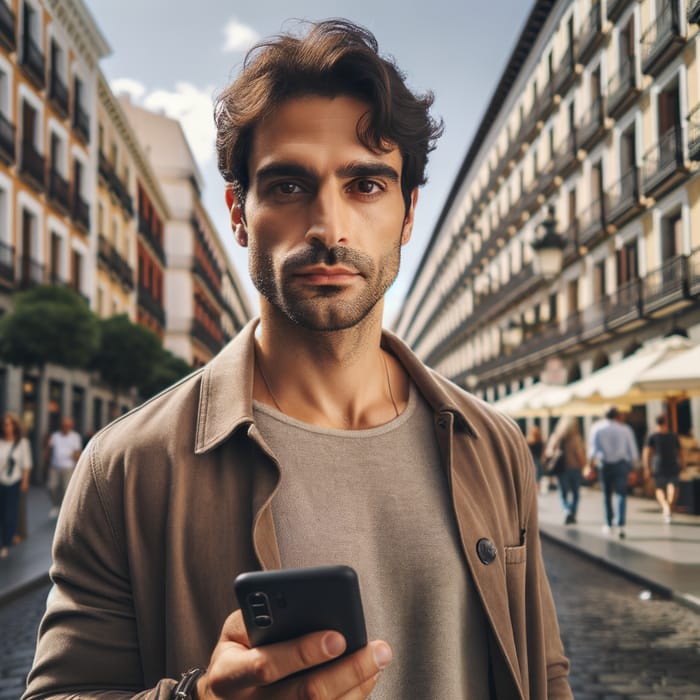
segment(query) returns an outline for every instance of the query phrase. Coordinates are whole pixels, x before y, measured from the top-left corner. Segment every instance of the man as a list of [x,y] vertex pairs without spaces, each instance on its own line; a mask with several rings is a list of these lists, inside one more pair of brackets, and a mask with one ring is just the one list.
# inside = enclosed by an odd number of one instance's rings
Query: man
[[662,509],[662,518],[665,523],[672,523],[672,508],[675,501],[681,467],[681,448],[678,435],[669,431],[668,421],[665,415],[661,414],[655,419],[657,431],[649,435],[642,454],[642,458],[646,478],[653,475],[655,486],[655,495]]
[[[426,157],[441,129],[429,116],[431,97],[414,97],[391,61],[379,57],[374,36],[348,22],[332,21],[313,25],[305,37],[282,36],[261,45],[248,57],[240,77],[219,96],[216,113],[219,166],[228,184],[225,196],[237,242],[249,248],[249,269],[260,296],[261,314],[209,365],[96,435],[78,470],[79,483],[69,490],[70,509],[59,519],[51,593],[25,698],[78,696],[121,698],[368,698],[571,698],[552,597],[541,560],[534,479],[528,449],[516,425],[426,368],[397,338],[381,330],[384,293],[397,275],[401,248],[410,238],[419,185],[425,181]],[[252,650],[231,590],[236,575],[247,570],[313,565],[350,564],[359,574],[370,644],[339,660],[345,639],[330,630]]]
[[603,495],[606,521],[602,529],[606,535],[614,532],[614,513],[612,503],[613,491],[617,496],[617,532],[619,539],[625,539],[626,501],[628,485],[628,475],[639,456],[637,445],[632,429],[626,424],[620,411],[614,406],[608,409],[604,418],[594,423],[591,429],[589,456],[592,464],[597,463],[600,469],[600,478]]
[[66,417],[61,421],[61,429],[51,435],[47,444],[47,450],[49,462],[49,473],[47,483],[47,487],[53,506],[50,512],[51,517],[57,517],[82,448],[81,436],[73,428],[73,419]]

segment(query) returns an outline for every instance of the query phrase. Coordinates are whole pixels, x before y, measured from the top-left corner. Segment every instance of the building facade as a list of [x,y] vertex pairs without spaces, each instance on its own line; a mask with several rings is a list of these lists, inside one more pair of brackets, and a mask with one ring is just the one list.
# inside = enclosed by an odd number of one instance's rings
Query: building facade
[[[195,367],[211,358],[250,317],[250,309],[224,249],[199,197],[201,179],[179,124],[173,122],[179,150],[189,154],[185,175],[179,180],[148,157],[127,114],[111,91],[98,63],[111,50],[82,0],[0,0],[0,314],[12,311],[12,293],[40,284],[68,285],[77,291],[101,318],[120,313],[158,333],[167,348]],[[41,442],[66,414],[72,416],[80,433],[90,434],[135,403],[136,395],[115,396],[93,373],[48,365],[43,382],[38,371],[0,365],[0,411],[11,410],[21,415],[37,449]],[[181,198],[187,199],[183,237]]]
[[[204,364],[215,355],[232,332],[236,332],[251,314],[237,277],[217,231],[203,205],[201,197],[202,177],[179,122],[164,115],[148,111],[131,103],[128,98],[122,98],[120,102],[136,132],[162,187],[170,214],[165,222],[164,247],[167,262],[164,286],[165,311],[167,320],[164,338],[165,347],[195,367]],[[225,287],[231,303],[224,296]]]
[[[443,208],[395,328],[427,363],[487,400],[496,401],[542,380],[563,383],[576,380],[635,351],[649,341],[678,332],[700,343],[700,45],[698,37],[700,2],[679,0],[536,0]],[[536,272],[533,248],[551,211],[565,243],[563,264],[557,275],[548,278]],[[631,420],[641,433],[663,407],[659,401],[633,407]],[[700,400],[681,402],[678,417],[681,431],[700,424]]]

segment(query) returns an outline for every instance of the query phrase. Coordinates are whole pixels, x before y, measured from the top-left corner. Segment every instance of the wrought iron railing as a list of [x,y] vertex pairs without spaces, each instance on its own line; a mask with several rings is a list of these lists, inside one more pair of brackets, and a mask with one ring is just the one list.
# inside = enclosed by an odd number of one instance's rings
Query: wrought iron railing
[[28,74],[40,87],[44,87],[45,83],[45,62],[44,55],[40,48],[31,36],[25,31],[23,42],[21,56],[21,62]]
[[607,190],[607,211],[610,219],[614,219],[638,202],[640,198],[639,175],[639,171],[636,165],[632,165],[622,176],[619,180],[611,185]]
[[613,113],[618,106],[631,91],[637,89],[637,77],[634,56],[627,55],[621,62],[618,71],[611,78],[608,83],[607,95],[609,112]]
[[0,112],[0,158],[9,163],[14,163],[16,158],[15,149],[15,135],[16,131],[14,125],[9,122],[5,115]]
[[683,165],[682,127],[678,123],[665,132],[657,143],[652,146],[643,156],[643,173],[644,187],[647,194],[662,182],[677,168]]
[[45,183],[45,158],[36,149],[33,142],[29,141],[23,141],[22,148],[20,170],[31,178],[34,183],[39,189],[43,190]]
[[642,34],[640,41],[642,49],[642,67],[645,72],[652,70],[665,49],[676,39],[680,37],[680,29],[678,5],[678,0],[667,0],[659,11],[655,19],[645,30]]
[[15,14],[6,2],[0,0],[0,41],[8,51],[12,52],[16,48],[15,25]]
[[49,98],[57,109],[65,116],[68,112],[69,106],[69,94],[67,85],[63,81],[61,77],[53,65],[50,70],[49,91]]

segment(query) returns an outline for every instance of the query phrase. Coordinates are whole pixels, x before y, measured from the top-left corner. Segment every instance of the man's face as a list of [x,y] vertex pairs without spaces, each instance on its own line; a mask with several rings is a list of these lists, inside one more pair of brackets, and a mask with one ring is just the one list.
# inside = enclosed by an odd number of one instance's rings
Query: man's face
[[383,295],[398,274],[401,247],[410,237],[416,195],[414,191],[410,211],[406,213],[400,186],[402,159],[397,149],[377,154],[367,149],[357,138],[357,123],[369,107],[355,98],[308,96],[289,100],[255,129],[249,164],[250,186],[245,202],[245,214],[235,202],[230,212],[239,242],[248,241],[250,275],[263,300],[292,322],[313,330],[339,330],[354,326],[376,308],[381,312]]
[[73,423],[72,419],[68,418],[62,420],[62,431],[65,433],[69,433],[73,428]]

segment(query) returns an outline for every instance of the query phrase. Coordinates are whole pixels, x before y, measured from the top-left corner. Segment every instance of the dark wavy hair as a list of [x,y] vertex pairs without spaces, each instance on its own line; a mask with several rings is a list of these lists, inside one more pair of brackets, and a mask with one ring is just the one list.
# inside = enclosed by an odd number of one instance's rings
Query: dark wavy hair
[[216,99],[214,115],[217,131],[216,147],[219,169],[226,182],[231,183],[240,202],[244,204],[249,185],[248,163],[255,126],[288,99],[310,95],[334,97],[341,95],[354,97],[369,104],[369,111],[357,126],[358,137],[363,145],[375,152],[385,152],[397,146],[402,156],[401,190],[407,210],[412,190],[427,181],[425,172],[428,156],[443,130],[442,121],[433,119],[429,114],[434,98],[432,92],[417,96],[407,87],[404,76],[392,59],[380,56],[376,39],[370,31],[346,20],[334,19],[311,24],[309,31],[304,35],[281,34],[256,44],[247,54],[241,73]]

